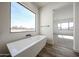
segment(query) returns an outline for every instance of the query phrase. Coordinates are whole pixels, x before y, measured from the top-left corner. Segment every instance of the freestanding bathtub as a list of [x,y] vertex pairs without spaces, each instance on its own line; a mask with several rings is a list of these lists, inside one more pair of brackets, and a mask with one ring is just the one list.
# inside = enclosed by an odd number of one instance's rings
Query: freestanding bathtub
[[46,36],[42,35],[39,35],[25,39],[20,40],[18,41],[12,42],[7,44],[7,46],[12,57],[33,57],[37,56],[37,55],[45,45],[47,40]]

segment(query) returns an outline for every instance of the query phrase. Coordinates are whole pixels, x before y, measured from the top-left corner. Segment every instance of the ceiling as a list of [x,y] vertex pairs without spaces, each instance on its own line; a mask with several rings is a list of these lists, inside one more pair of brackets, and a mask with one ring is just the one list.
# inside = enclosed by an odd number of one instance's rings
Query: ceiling
[[48,4],[50,2],[31,2],[35,5],[39,8],[40,8]]
[[51,3],[53,8],[57,7],[57,8],[65,5],[66,4],[67,6],[68,3],[71,4],[68,2],[30,2],[33,4],[38,8],[39,8],[43,7],[47,5],[51,5]]

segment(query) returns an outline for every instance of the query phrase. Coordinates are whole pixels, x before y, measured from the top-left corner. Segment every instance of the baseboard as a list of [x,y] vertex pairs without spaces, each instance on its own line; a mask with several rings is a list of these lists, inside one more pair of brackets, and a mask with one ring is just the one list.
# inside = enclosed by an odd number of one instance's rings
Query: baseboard
[[3,57],[10,56],[10,54],[0,54],[0,57]]
[[48,44],[54,45],[55,44],[51,41],[47,41]]
[[75,49],[74,51],[78,53],[79,53],[79,50]]

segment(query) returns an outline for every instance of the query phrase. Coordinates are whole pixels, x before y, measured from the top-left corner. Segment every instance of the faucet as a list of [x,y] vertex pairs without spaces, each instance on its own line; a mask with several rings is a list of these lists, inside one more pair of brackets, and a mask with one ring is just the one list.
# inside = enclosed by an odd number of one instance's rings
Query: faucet
[[30,34],[28,34],[24,36],[28,37],[31,37],[33,35]]

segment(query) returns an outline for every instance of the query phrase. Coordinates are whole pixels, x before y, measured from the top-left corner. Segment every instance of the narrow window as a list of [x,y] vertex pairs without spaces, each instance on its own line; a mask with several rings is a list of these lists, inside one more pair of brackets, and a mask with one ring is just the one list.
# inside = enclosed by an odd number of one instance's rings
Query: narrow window
[[63,38],[66,39],[74,39],[73,36],[63,35]]
[[73,36],[63,35],[58,35],[58,38],[69,39],[74,39],[74,37]]
[[63,38],[63,35],[58,35],[59,38]]

